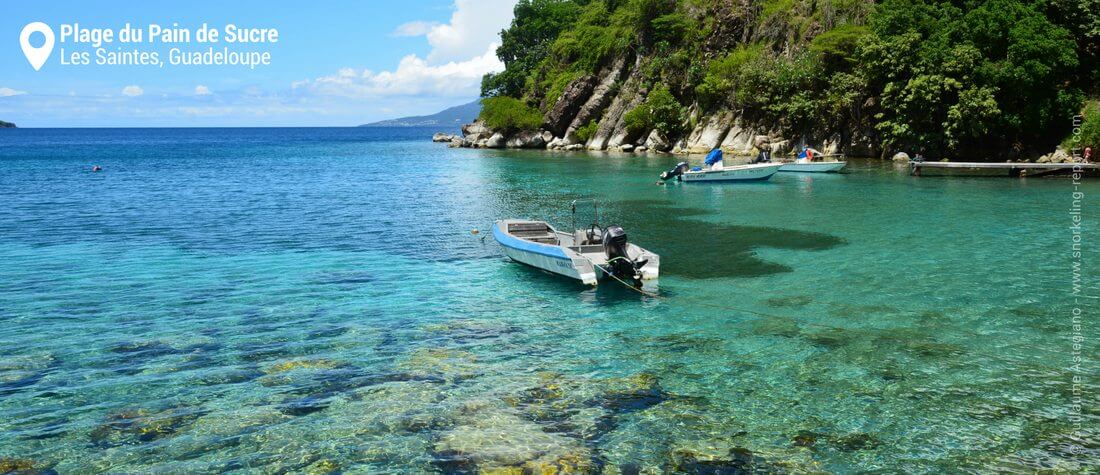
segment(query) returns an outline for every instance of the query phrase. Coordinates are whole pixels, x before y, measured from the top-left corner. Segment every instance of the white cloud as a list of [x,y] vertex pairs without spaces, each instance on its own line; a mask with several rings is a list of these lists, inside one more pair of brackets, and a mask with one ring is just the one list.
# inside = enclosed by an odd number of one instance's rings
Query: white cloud
[[197,85],[194,90],[194,94],[198,96],[203,96],[212,94],[211,90],[207,87],[203,85]]
[[489,43],[499,42],[499,32],[508,26],[512,19],[516,0],[455,0],[454,9],[449,23],[432,25],[425,33],[432,50],[427,57],[428,62],[434,63],[463,60],[480,54]]
[[399,25],[393,34],[397,36],[425,36],[432,48],[426,58],[411,54],[402,58],[394,70],[381,72],[343,68],[335,74],[292,83],[294,92],[362,99],[403,96],[472,97],[478,96],[481,78],[487,73],[501,71],[505,67],[494,54],[499,42],[499,34],[511,21],[516,0],[455,0],[453,13],[448,24],[419,21]]
[[130,85],[123,88],[121,92],[124,96],[133,97],[141,96],[144,92],[142,88],[138,86],[134,85]]
[[294,83],[293,88],[298,91],[305,90],[316,94],[360,98],[367,98],[383,96],[398,96],[427,95],[461,97],[473,97],[479,93],[480,82],[484,74],[503,70],[503,65],[495,56],[496,43],[491,43],[481,55],[467,60],[437,65],[432,65],[426,60],[415,55],[404,56],[394,71],[373,72],[369,70],[341,69],[337,74]]
[[0,87],[0,97],[7,97],[23,95],[28,93],[25,91],[21,91],[6,87]]
[[424,36],[440,24],[436,22],[418,21],[412,21],[398,26],[392,34],[394,36],[403,37]]

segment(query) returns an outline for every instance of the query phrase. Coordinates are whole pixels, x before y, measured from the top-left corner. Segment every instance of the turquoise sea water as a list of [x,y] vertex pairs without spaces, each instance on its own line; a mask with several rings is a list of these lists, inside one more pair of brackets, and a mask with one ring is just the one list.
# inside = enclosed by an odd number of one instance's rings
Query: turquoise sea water
[[[21,463],[61,473],[300,472],[468,472],[510,468],[617,473],[860,472],[1087,471],[1100,466],[1095,299],[1081,298],[1084,363],[1073,372],[1071,182],[1065,179],[911,177],[888,162],[855,161],[840,176],[778,175],[771,182],[740,185],[653,185],[656,175],[680,159],[671,157],[451,149],[426,141],[432,130],[348,129],[22,130],[0,130],[0,465]],[[657,300],[609,284],[592,289],[507,261],[487,231],[493,220],[508,217],[547,218],[567,226],[567,203],[578,196],[602,199],[605,220],[623,225],[633,241],[663,256]],[[1100,294],[1095,277],[1098,181],[1084,182],[1083,296]],[[1075,419],[1073,375],[1081,376],[1082,414]]]

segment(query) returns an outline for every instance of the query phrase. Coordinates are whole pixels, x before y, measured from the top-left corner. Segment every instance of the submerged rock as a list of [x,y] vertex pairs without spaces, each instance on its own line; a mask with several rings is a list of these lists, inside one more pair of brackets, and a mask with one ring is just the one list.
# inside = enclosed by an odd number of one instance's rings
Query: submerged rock
[[58,473],[51,469],[42,468],[37,462],[27,459],[4,457],[0,457],[0,474],[7,475],[55,475]]
[[857,432],[831,438],[830,443],[840,450],[847,452],[873,449],[879,446],[880,442],[875,438],[869,434]]
[[799,447],[813,447],[816,443],[819,437],[819,434],[810,431],[802,430],[797,433],[792,439],[792,444]]
[[0,360],[0,396],[10,395],[35,385],[58,366],[58,361],[51,353],[37,356],[7,358]]
[[595,403],[615,413],[628,413],[643,410],[661,403],[668,398],[668,394],[662,389],[656,376],[648,373],[639,373],[628,377],[607,379],[600,382],[603,392],[596,398]]
[[824,329],[817,329],[813,331],[804,333],[803,336],[812,343],[818,346],[832,349],[847,345],[850,343],[853,337],[848,331],[837,328],[826,328]]
[[435,337],[446,338],[458,344],[463,344],[477,341],[492,340],[506,337],[522,330],[514,325],[491,321],[470,319],[461,319],[440,323],[426,325],[421,328]]
[[763,318],[753,323],[752,328],[753,333],[759,335],[764,335],[779,336],[789,338],[797,337],[801,334],[801,330],[797,323],[793,319],[783,318]]
[[313,360],[294,360],[281,362],[264,369],[264,373],[269,374],[275,374],[302,369],[335,369],[343,366],[343,364],[331,360],[321,359],[315,359]]
[[447,400],[447,394],[442,386],[434,383],[419,381],[408,381],[404,382],[392,382],[359,389],[351,393],[345,398],[334,400],[329,412],[331,418],[341,420],[355,427],[357,433],[387,435],[409,435],[444,430],[454,426],[459,410],[456,403]]
[[813,298],[809,296],[788,296],[784,297],[779,297],[769,298],[764,302],[768,305],[774,307],[802,307],[812,302]]
[[698,451],[682,448],[674,450],[672,454],[672,472],[677,473],[704,474],[738,474],[761,473],[777,473],[776,471],[766,469],[767,462],[763,459],[754,455],[750,450],[740,447],[733,447],[722,453],[716,453],[712,450],[704,451]]
[[178,408],[155,412],[144,408],[140,408],[110,414],[106,417],[106,421],[91,432],[90,437],[92,444],[100,448],[149,442],[172,436],[206,412],[187,408]]
[[459,425],[441,435],[435,446],[436,465],[445,468],[492,471],[519,467],[526,473],[586,473],[595,470],[590,451],[576,440],[543,431],[539,425],[521,417],[515,412],[489,406],[475,407],[463,419]]
[[236,437],[263,429],[292,419],[291,417],[279,411],[274,406],[249,406],[226,411],[213,411],[195,419],[188,428],[188,435],[198,437],[206,437],[223,438]]
[[341,468],[339,464],[329,459],[322,459],[316,461],[305,467],[304,472],[308,475],[324,475],[341,473]]
[[481,373],[477,363],[477,358],[472,354],[464,351],[441,348],[426,348],[415,351],[397,365],[397,370],[414,379],[441,380],[450,382],[459,381],[472,378]]

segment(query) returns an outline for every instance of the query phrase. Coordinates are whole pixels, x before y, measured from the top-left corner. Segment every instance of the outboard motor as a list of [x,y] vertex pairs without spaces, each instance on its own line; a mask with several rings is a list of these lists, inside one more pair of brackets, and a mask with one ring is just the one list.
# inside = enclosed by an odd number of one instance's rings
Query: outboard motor
[[636,288],[641,286],[641,273],[640,268],[644,266],[647,261],[636,262],[631,259],[627,252],[627,236],[624,230],[619,226],[611,225],[604,230],[602,241],[607,259],[610,272],[616,277],[624,281],[632,282]]
[[660,180],[667,181],[673,178],[679,178],[684,172],[688,170],[688,166],[687,162],[680,162],[672,169],[668,171],[664,172],[660,175]]

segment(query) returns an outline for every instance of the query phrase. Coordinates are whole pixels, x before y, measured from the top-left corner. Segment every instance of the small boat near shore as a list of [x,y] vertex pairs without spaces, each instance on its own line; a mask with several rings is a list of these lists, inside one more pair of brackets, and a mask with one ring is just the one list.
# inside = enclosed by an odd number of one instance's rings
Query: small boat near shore
[[718,169],[712,169],[688,170],[683,173],[683,181],[688,182],[742,181],[751,181],[766,180],[772,177],[782,166],[782,164],[772,163],[760,163],[756,164],[737,165]]
[[798,161],[794,162],[787,162],[782,164],[778,171],[783,172],[823,173],[827,173],[838,172],[846,166],[846,161],[829,161],[821,162]]
[[721,149],[715,148],[706,157],[704,167],[689,168],[688,162],[680,162],[672,169],[659,175],[661,180],[666,181],[676,178],[678,181],[693,182],[759,181],[768,179],[778,171],[782,164],[776,163],[754,163],[730,166],[723,166],[723,154]]
[[574,232],[559,231],[548,223],[540,220],[506,219],[496,221],[493,228],[493,236],[512,260],[543,270],[575,279],[589,285],[596,285],[600,279],[610,276],[640,288],[642,280],[656,279],[659,274],[659,256],[639,246],[628,242],[626,233],[621,227],[612,225],[602,229],[598,221],[598,207],[593,201],[593,208],[597,210],[596,219],[585,228],[576,228],[576,202],[572,204]]
[[823,158],[833,156],[843,156],[838,154],[826,155],[815,149],[807,146],[803,146],[795,161],[791,162],[783,162],[779,172],[825,173],[837,172],[846,166],[846,162],[837,160],[819,161],[814,161],[815,157]]

